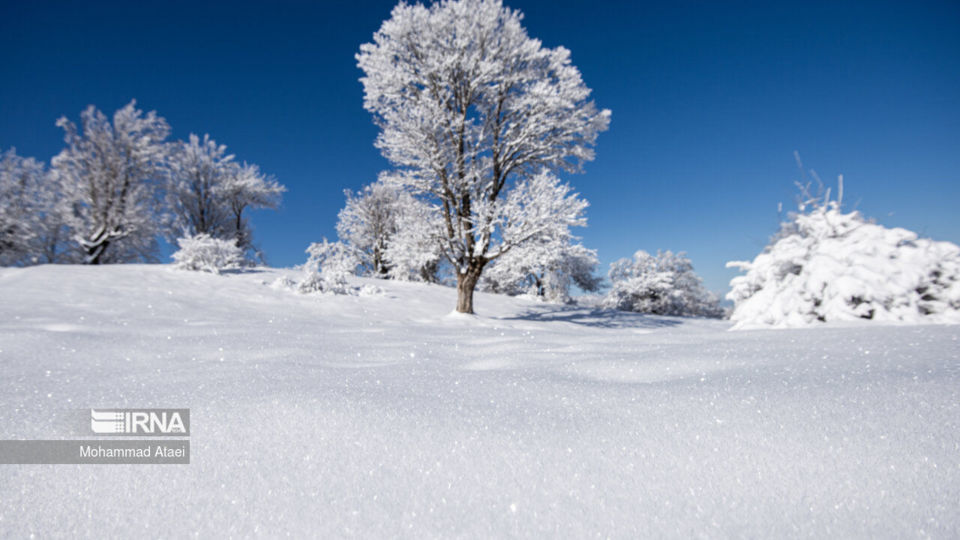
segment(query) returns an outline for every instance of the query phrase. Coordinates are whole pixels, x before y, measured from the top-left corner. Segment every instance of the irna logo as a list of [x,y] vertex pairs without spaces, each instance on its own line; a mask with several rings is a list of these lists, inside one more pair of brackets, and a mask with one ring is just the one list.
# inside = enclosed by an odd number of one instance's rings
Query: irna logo
[[104,435],[126,435],[185,436],[189,435],[189,409],[121,409],[101,410],[90,409],[90,423],[93,433]]

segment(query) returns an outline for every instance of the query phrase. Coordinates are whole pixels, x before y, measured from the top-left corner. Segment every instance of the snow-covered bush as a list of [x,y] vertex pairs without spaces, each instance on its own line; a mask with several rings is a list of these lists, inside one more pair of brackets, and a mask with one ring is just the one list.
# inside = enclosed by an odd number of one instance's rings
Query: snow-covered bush
[[736,303],[731,318],[736,324],[735,328],[808,326],[823,322],[863,320],[915,323],[960,322],[960,248],[955,244],[919,238],[914,232],[901,228],[887,228],[866,220],[858,211],[843,213],[839,201],[830,201],[828,191],[825,197],[801,204],[798,212],[793,213],[767,247],[752,262],[732,261],[727,266],[741,268],[747,273],[731,280],[732,291],[726,297]]
[[329,242],[324,238],[321,243],[313,243],[307,248],[308,260],[303,266],[304,275],[299,286],[300,292],[328,292],[338,294],[352,294],[357,291],[349,286],[347,278],[356,272],[356,268],[360,263],[360,259],[355,250],[342,242]]
[[603,307],[651,314],[677,316],[722,317],[724,313],[715,295],[705,289],[699,276],[694,273],[692,264],[684,253],[659,252],[654,256],[642,250],[636,252],[632,260],[624,258],[612,264],[608,275],[611,282],[611,289],[602,302]]
[[485,290],[512,295],[525,294],[551,302],[567,303],[571,300],[570,291],[574,285],[587,292],[597,292],[603,279],[594,275],[599,262],[595,251],[574,242],[575,238],[568,234],[560,238],[543,237],[515,247],[493,262],[491,267],[483,274],[482,283]]
[[177,239],[179,250],[172,254],[175,268],[185,270],[219,273],[223,270],[240,268],[244,261],[242,249],[237,245],[236,240],[229,240],[214,238],[206,234],[198,234]]

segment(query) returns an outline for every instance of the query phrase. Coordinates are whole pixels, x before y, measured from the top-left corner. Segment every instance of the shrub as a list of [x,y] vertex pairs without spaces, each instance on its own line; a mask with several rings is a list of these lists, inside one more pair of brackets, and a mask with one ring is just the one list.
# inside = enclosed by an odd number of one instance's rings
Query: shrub
[[636,253],[632,260],[624,258],[612,264],[609,274],[611,289],[603,300],[602,306],[621,310],[675,316],[723,317],[724,312],[715,296],[705,289],[699,276],[695,274],[690,260],[682,253],[675,254],[670,251],[660,252],[655,256],[641,250]]
[[825,197],[801,204],[799,211],[792,214],[762,253],[750,262],[734,261],[726,266],[743,269],[747,273],[731,280],[732,291],[726,297],[736,303],[731,318],[738,328],[769,327],[802,327],[826,322],[863,320],[914,323],[960,322],[960,248],[954,244],[919,238],[917,234],[902,228],[887,228],[866,220],[859,212],[843,212],[839,201],[830,201],[828,191]]
[[175,268],[194,271],[205,271],[219,274],[222,270],[240,268],[243,263],[243,251],[237,244],[235,240],[228,240],[211,237],[205,233],[176,239],[180,249],[172,255]]

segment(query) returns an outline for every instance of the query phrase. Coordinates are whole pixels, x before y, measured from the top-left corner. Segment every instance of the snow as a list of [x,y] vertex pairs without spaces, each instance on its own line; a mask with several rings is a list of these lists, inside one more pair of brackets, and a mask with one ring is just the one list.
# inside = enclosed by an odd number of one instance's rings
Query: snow
[[731,317],[738,328],[791,327],[813,326],[826,322],[870,320],[905,324],[960,323],[960,247],[952,243],[921,238],[914,232],[901,228],[889,228],[867,221],[857,212],[843,213],[839,202],[819,202],[805,212],[803,207],[786,222],[770,244],[751,262],[736,261],[728,263],[728,267],[739,267],[747,274],[733,278],[727,299],[736,302]]
[[477,316],[451,316],[456,290],[433,285],[352,278],[354,285],[376,284],[383,292],[370,296],[303,294],[275,285],[293,272],[267,269],[212,275],[148,264],[95,267],[48,266],[0,269],[1,438],[70,438],[67,412],[94,407],[190,407],[192,464],[181,466],[0,465],[0,531],[15,536],[362,536],[366,537],[647,536],[849,537],[958,536],[960,524],[960,327],[882,325],[729,332],[730,322],[655,316],[569,307],[476,293]]

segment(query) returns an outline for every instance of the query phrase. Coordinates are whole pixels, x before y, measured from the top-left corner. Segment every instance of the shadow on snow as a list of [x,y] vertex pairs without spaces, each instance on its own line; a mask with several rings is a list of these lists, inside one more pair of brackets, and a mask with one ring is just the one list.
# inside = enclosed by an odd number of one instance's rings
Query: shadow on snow
[[621,329],[626,328],[647,329],[677,326],[683,324],[683,319],[607,309],[591,308],[572,306],[559,306],[550,308],[535,308],[516,316],[502,318],[506,320],[519,320],[543,322],[566,322],[591,327],[600,328]]

